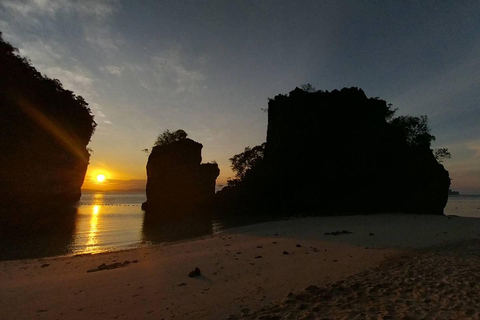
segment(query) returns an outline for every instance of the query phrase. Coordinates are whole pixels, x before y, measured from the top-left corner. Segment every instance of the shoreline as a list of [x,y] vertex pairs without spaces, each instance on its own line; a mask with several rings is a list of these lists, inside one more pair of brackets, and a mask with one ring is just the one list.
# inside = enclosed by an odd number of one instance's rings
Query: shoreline
[[[92,318],[145,319],[226,319],[250,314],[270,304],[278,304],[290,292],[299,293],[309,286],[324,287],[380,266],[390,259],[396,260],[406,254],[421,254],[422,250],[430,253],[433,247],[479,238],[480,219],[389,214],[385,215],[301,218],[275,221],[227,229],[217,234],[186,240],[120,251],[80,256],[68,256],[23,260],[0,261],[0,318],[17,319],[29,318],[48,319],[62,318],[77,319]],[[187,275],[197,267],[201,270],[201,276],[192,278]]]

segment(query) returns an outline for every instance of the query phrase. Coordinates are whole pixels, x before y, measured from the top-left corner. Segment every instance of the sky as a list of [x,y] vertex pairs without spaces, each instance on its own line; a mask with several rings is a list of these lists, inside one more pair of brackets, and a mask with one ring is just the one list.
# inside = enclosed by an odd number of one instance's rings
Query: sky
[[[83,188],[139,189],[145,187],[147,154],[141,150],[151,148],[158,135],[166,130],[184,129],[190,138],[203,144],[203,162],[217,161],[221,172],[216,184],[224,184],[229,177],[233,178],[229,158],[244,151],[245,146],[253,147],[266,141],[267,115],[262,109],[267,108],[268,99],[291,91],[302,84],[310,83],[318,90],[332,90],[352,86],[362,88],[368,97],[380,97],[398,109],[397,115],[427,115],[435,139],[432,148],[447,147],[453,156],[442,163],[450,173],[453,189],[465,194],[480,194],[480,34],[480,1],[221,1],[37,0],[0,0],[0,30],[5,38],[43,74],[60,80],[65,87],[86,98],[98,124],[89,146],[93,151]],[[104,174],[107,179],[101,185],[93,181],[97,174]],[[307,172],[299,180],[309,178]]]

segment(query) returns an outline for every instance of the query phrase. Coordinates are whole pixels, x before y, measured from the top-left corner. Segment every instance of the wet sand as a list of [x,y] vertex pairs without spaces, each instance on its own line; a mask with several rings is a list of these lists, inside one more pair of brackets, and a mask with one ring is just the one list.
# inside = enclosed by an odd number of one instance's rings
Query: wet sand
[[[466,309],[476,301],[467,299],[472,281],[480,282],[471,268],[478,263],[475,249],[477,241],[454,245],[458,242],[479,238],[480,219],[407,215],[377,215],[373,216],[356,216],[305,218],[264,223],[226,230],[220,234],[172,244],[147,247],[134,250],[95,255],[0,262],[0,319],[210,319],[261,318],[265,319],[336,318],[349,318],[353,315],[375,318],[408,316],[412,312],[427,312],[423,305],[430,305],[434,309],[457,308],[454,318],[475,315],[477,311]],[[457,255],[455,250],[465,250],[470,254]],[[199,268],[200,275],[189,274]]]

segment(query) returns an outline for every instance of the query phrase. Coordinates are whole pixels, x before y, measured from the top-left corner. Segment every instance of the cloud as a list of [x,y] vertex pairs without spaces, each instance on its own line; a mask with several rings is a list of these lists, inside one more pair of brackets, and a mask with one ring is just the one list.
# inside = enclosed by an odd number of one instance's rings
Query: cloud
[[121,74],[125,68],[126,67],[120,66],[108,65],[106,66],[101,68],[102,71],[107,72],[113,75],[117,75],[117,76]]
[[[101,106],[94,101],[98,97],[99,83],[95,75],[95,70],[90,70],[83,61],[76,59],[76,46],[82,45],[82,39],[96,48],[108,50],[116,49],[121,40],[111,34],[107,19],[118,10],[118,1],[114,0],[97,1],[96,0],[2,0],[0,4],[0,24],[4,33],[4,38],[11,42],[14,46],[18,46],[20,55],[30,60],[36,69],[50,78],[60,80],[64,87],[85,98],[100,124],[112,124],[101,110]],[[106,70],[112,74],[119,75],[123,69],[110,66]],[[70,28],[74,25],[77,30],[70,29],[66,36],[64,28]],[[65,21],[69,21],[69,25],[64,25]],[[75,38],[75,34],[80,36]]]
[[60,80],[64,88],[72,91],[77,95],[83,96],[89,103],[90,108],[96,117],[97,124],[111,124],[112,122],[107,119],[106,115],[102,112],[101,107],[98,103],[95,103],[95,99],[98,95],[95,86],[95,79],[89,70],[82,67],[73,59],[66,59],[65,56],[69,56],[68,51],[66,48],[51,40],[47,42],[38,39],[34,41],[23,43],[19,50],[20,55],[25,57],[31,60],[33,65],[36,69],[50,78]]
[[108,1],[86,0],[77,1],[67,0],[4,0],[0,5],[6,10],[21,17],[31,19],[35,17],[44,16],[51,18],[56,18],[58,14],[75,13],[90,18],[102,19],[112,14],[115,10],[115,5],[116,1]]
[[180,49],[172,48],[172,49],[163,51],[158,55],[152,57],[152,61],[154,68],[154,77],[159,87],[164,88],[173,88],[176,93],[193,92],[197,91],[203,87],[202,83],[206,80],[206,77],[198,71],[192,70],[188,70],[186,66],[182,62]]
[[[66,89],[71,90],[78,94],[85,96],[96,96],[93,84],[93,80],[88,70],[80,66],[72,59],[64,58],[69,55],[68,50],[63,46],[52,40],[44,41],[39,39],[29,42],[24,42],[19,49],[20,56],[28,58],[37,70],[51,78],[60,80]],[[64,67],[66,65],[69,67]]]
[[88,76],[84,73],[80,71],[73,71],[61,68],[62,67],[46,67],[42,69],[49,77],[53,78],[60,79],[65,88],[72,90],[78,94],[91,96],[96,95],[93,89],[93,80]]
[[120,190],[145,189],[146,183],[146,179],[133,179],[129,180],[111,179],[107,179],[103,184],[99,184],[94,180],[86,179],[82,187],[83,190]]
[[97,103],[93,101],[96,99],[91,99],[92,101],[93,102],[89,103],[89,106],[95,116],[95,121],[99,124],[105,124],[109,125],[113,123],[107,118],[107,117],[102,110],[101,106]]
[[66,18],[73,22],[83,30],[84,38],[87,42],[103,49],[112,50],[117,50],[119,44],[123,42],[121,36],[113,34],[107,24],[107,19],[111,17],[120,7],[117,0],[105,0],[101,1],[95,0],[5,0],[0,3],[0,9],[4,9],[7,18],[13,26],[12,29],[17,25],[23,27],[28,26],[55,32],[60,27],[56,23],[60,21],[59,17]]
[[58,61],[62,59],[62,57],[65,53],[65,48],[52,40],[47,42],[37,39],[38,40],[27,42],[23,42],[19,50],[20,55],[26,57],[32,61],[34,61],[36,65],[49,65],[58,63]]
[[136,78],[140,86],[150,91],[161,93],[175,94],[188,93],[195,93],[208,87],[204,84],[207,78],[201,71],[195,70],[194,66],[187,66],[186,61],[192,61],[192,59],[187,59],[185,54],[181,47],[175,44],[170,44],[170,48],[161,50],[156,54],[145,60],[141,63],[131,63],[125,62],[121,71],[127,71]]
[[102,49],[107,50],[115,50],[115,51],[119,49],[119,45],[124,42],[121,37],[113,34],[108,27],[101,25],[99,23],[89,26],[85,26],[84,29],[85,40],[89,43]]

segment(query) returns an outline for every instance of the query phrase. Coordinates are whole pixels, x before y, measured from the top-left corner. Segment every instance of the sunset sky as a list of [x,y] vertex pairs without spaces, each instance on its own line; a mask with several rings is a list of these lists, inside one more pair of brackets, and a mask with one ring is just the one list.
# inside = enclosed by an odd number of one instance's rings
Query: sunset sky
[[[19,49],[21,55],[27,57],[38,70],[49,77],[59,79],[65,87],[84,97],[93,111],[98,126],[89,146],[93,151],[84,188],[100,187],[93,181],[98,173],[107,176],[102,188],[118,189],[141,188],[145,186],[147,154],[141,149],[151,148],[158,134],[166,130],[184,129],[191,138],[203,144],[203,162],[216,160],[221,170],[217,183],[222,184],[232,175],[228,158],[266,140],[267,114],[260,109],[267,107],[268,98],[287,93],[302,84],[310,83],[318,90],[331,90],[354,86],[362,88],[369,97],[380,97],[399,109],[398,115],[428,115],[432,132],[436,137],[433,147],[448,147],[453,159],[443,161],[452,179],[452,188],[463,193],[480,193],[480,1],[190,1],[0,0],[0,26],[4,39]],[[309,179],[308,171],[298,180]]]

